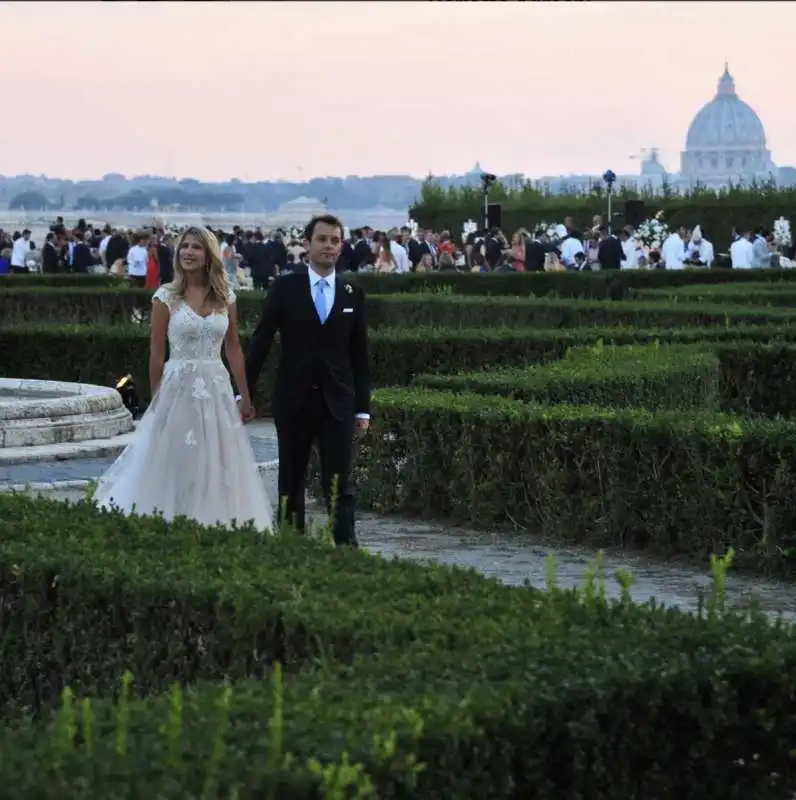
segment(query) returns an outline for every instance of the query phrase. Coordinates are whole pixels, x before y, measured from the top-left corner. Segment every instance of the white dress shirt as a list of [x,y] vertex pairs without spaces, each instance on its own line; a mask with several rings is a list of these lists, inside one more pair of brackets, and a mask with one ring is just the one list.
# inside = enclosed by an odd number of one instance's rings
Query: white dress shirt
[[[314,305],[317,291],[317,285],[322,279],[326,279],[326,285],[323,289],[323,293],[326,304],[327,315],[327,319],[332,310],[336,294],[336,273],[334,269],[327,275],[323,276],[316,272],[310,264],[308,271],[311,297]],[[369,420],[371,415],[364,413],[356,413],[356,419]]]
[[21,237],[14,241],[12,246],[11,265],[15,267],[27,267],[27,260],[30,255],[31,250],[30,245],[30,240],[23,237]]
[[731,244],[730,250],[731,264],[733,268],[752,268],[753,264],[753,245],[746,237],[741,237]]
[[575,237],[570,237],[565,239],[561,244],[561,261],[567,266],[572,267],[575,263],[575,256],[580,253],[584,253],[583,244]]
[[638,241],[633,237],[629,237],[626,241],[622,242],[622,246],[625,256],[625,260],[621,265],[621,269],[634,269],[638,267],[638,259],[641,252],[638,246]]
[[395,261],[395,273],[405,273],[410,272],[410,261],[406,249],[400,244],[390,239],[390,249]]
[[147,273],[148,257],[148,253],[147,249],[140,245],[134,245],[128,252],[127,257],[128,275],[135,277],[145,277]]
[[673,269],[684,270],[685,247],[685,243],[677,232],[671,234],[665,241],[661,249],[661,255],[665,265],[665,268],[669,270]]

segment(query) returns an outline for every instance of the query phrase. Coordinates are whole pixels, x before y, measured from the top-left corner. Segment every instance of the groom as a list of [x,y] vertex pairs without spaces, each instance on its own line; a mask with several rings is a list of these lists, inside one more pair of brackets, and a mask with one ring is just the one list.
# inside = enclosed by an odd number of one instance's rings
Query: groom
[[334,216],[327,214],[314,217],[307,225],[304,236],[309,268],[282,276],[273,282],[264,302],[260,321],[252,339],[246,365],[247,386],[252,393],[276,332],[280,334],[281,352],[272,405],[278,440],[279,519],[294,523],[300,531],[305,528],[305,479],[311,447],[317,441],[320,458],[322,487],[327,503],[334,502],[333,534],[336,545],[357,546],[354,528],[354,499],[350,486],[353,438],[364,434],[369,427],[370,379],[364,292],[335,274],[335,266],[343,244],[343,224]]

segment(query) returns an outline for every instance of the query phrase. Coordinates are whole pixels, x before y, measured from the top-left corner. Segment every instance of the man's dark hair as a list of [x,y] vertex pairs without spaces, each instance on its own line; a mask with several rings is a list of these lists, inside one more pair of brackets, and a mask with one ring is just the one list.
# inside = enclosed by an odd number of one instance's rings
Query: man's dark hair
[[304,232],[304,239],[311,242],[315,229],[318,224],[324,224],[330,227],[338,227],[342,238],[344,231],[343,223],[335,216],[331,214],[321,214],[313,217],[306,226]]
[[605,225],[600,225],[598,229],[599,234],[600,233],[608,233],[608,227]]

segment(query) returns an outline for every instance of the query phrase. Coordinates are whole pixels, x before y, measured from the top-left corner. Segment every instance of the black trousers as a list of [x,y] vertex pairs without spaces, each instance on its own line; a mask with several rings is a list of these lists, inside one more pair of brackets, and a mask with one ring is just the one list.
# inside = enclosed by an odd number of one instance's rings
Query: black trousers
[[301,409],[286,419],[275,418],[279,455],[278,482],[279,499],[278,520],[293,525],[300,531],[304,531],[306,524],[305,508],[306,474],[312,445],[317,443],[321,468],[321,486],[332,524],[332,532],[336,546],[357,546],[354,525],[355,502],[350,483],[354,428],[353,414],[343,421],[335,420],[330,413],[320,388],[313,388]]

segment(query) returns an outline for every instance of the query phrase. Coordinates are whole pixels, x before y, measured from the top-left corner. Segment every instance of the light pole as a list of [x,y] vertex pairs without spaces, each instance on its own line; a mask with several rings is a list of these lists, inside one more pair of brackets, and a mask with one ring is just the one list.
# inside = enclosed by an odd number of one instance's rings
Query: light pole
[[610,169],[603,174],[602,178],[607,187],[607,197],[608,219],[608,227],[609,233],[612,233],[612,198],[613,186],[616,181],[616,174]]
[[489,226],[488,223],[489,189],[497,180],[497,176],[490,173],[482,172],[481,175],[483,198],[483,229],[487,230]]

